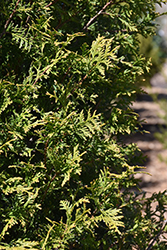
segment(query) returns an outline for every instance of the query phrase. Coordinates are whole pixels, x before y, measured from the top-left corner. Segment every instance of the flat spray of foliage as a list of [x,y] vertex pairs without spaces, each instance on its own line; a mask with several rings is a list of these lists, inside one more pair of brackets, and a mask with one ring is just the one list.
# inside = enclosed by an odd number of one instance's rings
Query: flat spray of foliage
[[[135,83],[137,78],[149,69],[150,63],[139,54],[138,34],[146,37],[152,35],[155,29],[153,21],[157,15],[154,7],[156,3],[160,4],[161,0],[54,0],[1,0],[0,9],[0,170],[0,249],[78,249],[88,250],[131,249],[149,250],[154,249],[166,249],[164,241],[160,242],[159,237],[165,229],[164,215],[166,200],[165,193],[154,194],[151,198],[146,199],[144,194],[139,195],[132,190],[137,190],[138,182],[135,176],[135,171],[138,167],[137,163],[141,157],[140,152],[134,144],[125,145],[123,137],[135,133],[139,127],[136,114],[132,110],[130,105],[140,91],[139,87]],[[154,212],[151,207],[151,203],[156,200],[158,205]]]

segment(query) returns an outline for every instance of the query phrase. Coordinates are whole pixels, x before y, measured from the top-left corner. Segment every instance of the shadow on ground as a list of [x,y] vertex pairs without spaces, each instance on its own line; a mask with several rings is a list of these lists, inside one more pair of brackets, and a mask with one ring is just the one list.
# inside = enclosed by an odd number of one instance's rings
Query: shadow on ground
[[128,141],[132,143],[136,143],[143,153],[146,158],[144,163],[144,167],[146,167],[145,171],[150,173],[152,175],[142,174],[137,174],[137,177],[141,179],[141,188],[145,191],[153,193],[154,192],[164,191],[167,187],[167,165],[165,161],[161,161],[160,158],[167,158],[167,150],[164,149],[162,144],[155,138],[155,133],[160,132],[162,127],[167,129],[167,125],[165,122],[160,116],[164,114],[164,111],[160,107],[157,102],[155,102],[153,96],[157,95],[157,99],[165,98],[167,101],[167,88],[161,88],[153,86],[153,87],[145,90],[150,94],[143,94],[138,97],[137,101],[133,104],[133,108],[135,112],[139,114],[139,120],[146,122],[142,122],[142,129],[148,131],[148,133],[138,133],[128,139]]

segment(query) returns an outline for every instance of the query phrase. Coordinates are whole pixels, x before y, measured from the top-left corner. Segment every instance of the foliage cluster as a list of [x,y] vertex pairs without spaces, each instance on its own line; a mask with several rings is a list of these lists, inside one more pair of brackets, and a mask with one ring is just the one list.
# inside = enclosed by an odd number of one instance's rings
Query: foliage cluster
[[164,64],[166,57],[166,47],[163,43],[162,37],[156,33],[156,34],[147,38],[141,37],[139,38],[141,43],[140,44],[140,50],[143,55],[147,58],[151,58],[151,64],[152,64],[149,72],[146,72],[145,76],[144,74],[145,81],[141,84],[150,86],[150,78],[154,75],[162,70],[162,65]]
[[141,43],[140,44],[140,52],[147,58],[151,58],[151,61],[152,65],[149,72],[145,74],[145,80],[144,85],[150,85],[150,78],[157,73],[161,72],[164,76],[163,71],[163,66],[166,61],[167,55],[166,50],[167,52],[167,43],[166,24],[165,26],[167,19],[167,7],[166,3],[160,6],[156,4],[156,10],[160,12],[160,14],[155,20],[156,28],[157,26],[156,33],[152,36],[150,36],[146,38],[141,36],[139,38]]
[[[99,249],[165,249],[165,243],[158,238],[165,229],[164,217],[166,200],[166,193],[155,194],[150,198],[146,198],[144,193],[134,192],[138,190],[138,181],[135,177],[135,172],[138,168],[137,164],[141,158],[140,150],[133,144],[124,144],[124,136],[135,133],[139,127],[137,114],[134,113],[130,105],[141,90],[135,83],[138,77],[149,70],[150,62],[140,55],[138,35],[146,37],[154,33],[155,28],[153,21],[157,15],[154,7],[155,3],[161,4],[161,0],[108,0],[56,0],[52,1],[44,0],[2,0],[0,7],[0,158],[0,219],[0,227],[1,249]],[[151,205],[154,201],[158,202],[157,208],[153,212]]]

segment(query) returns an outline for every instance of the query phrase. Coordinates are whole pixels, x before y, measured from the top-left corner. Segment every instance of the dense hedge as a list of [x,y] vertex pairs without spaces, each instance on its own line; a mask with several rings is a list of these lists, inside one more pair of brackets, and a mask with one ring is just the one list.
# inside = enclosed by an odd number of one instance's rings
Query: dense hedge
[[[139,76],[149,70],[150,63],[139,52],[138,35],[146,37],[154,33],[155,28],[153,20],[158,15],[155,11],[154,5],[163,1],[155,0],[114,0],[110,1],[102,0],[61,0],[50,1],[46,0],[2,0],[0,7],[0,146],[0,217],[1,249],[102,249],[106,250],[111,249],[165,249],[166,243],[160,243],[159,238],[165,229],[164,217],[166,200],[165,193],[154,194],[151,198],[145,198],[145,194],[138,190],[138,181],[135,177],[135,172],[138,168],[137,164],[141,158],[141,153],[135,144],[126,145],[123,137],[135,133],[139,127],[137,114],[133,112],[130,105],[141,91],[136,82]],[[154,200],[159,201],[155,212],[151,209],[151,204]]]

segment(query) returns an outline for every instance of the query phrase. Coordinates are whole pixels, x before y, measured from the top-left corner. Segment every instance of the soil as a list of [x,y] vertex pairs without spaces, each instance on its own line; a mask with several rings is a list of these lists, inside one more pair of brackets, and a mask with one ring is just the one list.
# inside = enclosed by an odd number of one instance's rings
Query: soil
[[[135,135],[130,141],[137,144],[146,157],[146,161],[143,166],[147,168],[143,171],[150,173],[150,175],[146,174],[137,174],[137,177],[141,179],[141,186],[142,190],[148,192],[150,195],[155,192],[161,192],[167,189],[167,149],[164,149],[164,145],[157,140],[154,133],[162,131],[160,130],[160,126],[167,127],[167,125],[164,120],[160,117],[164,114],[164,110],[162,110],[158,102],[153,101],[153,95],[158,97],[158,99],[164,98],[167,99],[167,84],[166,77],[162,74],[158,72],[151,80],[151,87],[143,89],[149,94],[144,94],[139,97],[137,101],[133,104],[133,108],[139,115],[139,119],[142,121],[144,118],[145,122],[142,122],[143,126],[149,133],[140,134],[140,133]],[[161,158],[166,159],[166,162],[161,160]],[[165,70],[167,67],[165,64]]]

